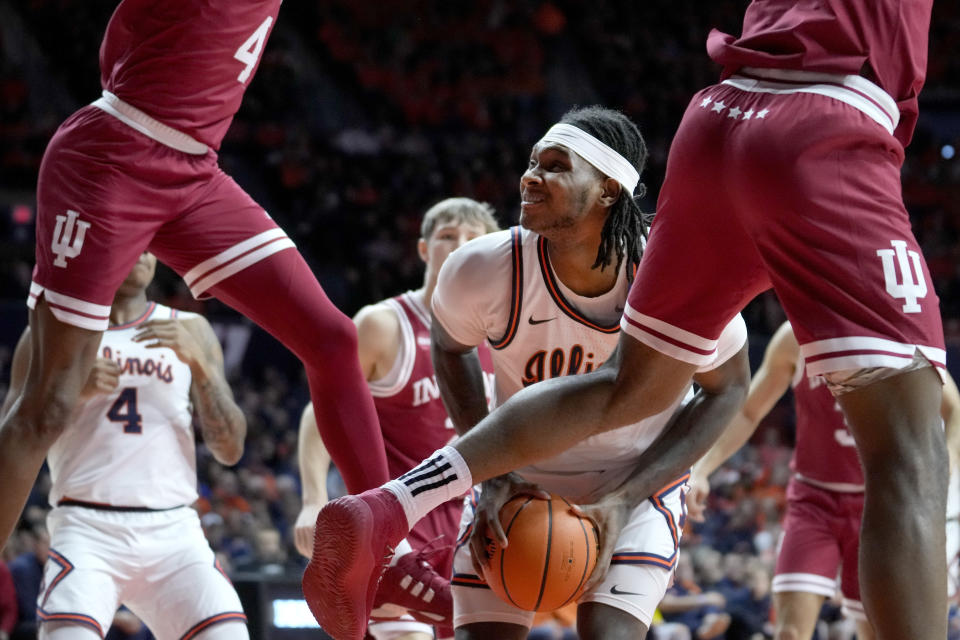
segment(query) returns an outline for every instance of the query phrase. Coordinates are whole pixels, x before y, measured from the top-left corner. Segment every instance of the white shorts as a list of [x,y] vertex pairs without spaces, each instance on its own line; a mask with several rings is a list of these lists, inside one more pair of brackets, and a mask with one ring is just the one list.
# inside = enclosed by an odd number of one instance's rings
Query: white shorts
[[376,640],[393,640],[404,637],[409,634],[418,633],[426,634],[429,638],[435,638],[433,626],[417,621],[407,614],[396,620],[371,621],[368,626],[368,633]]
[[116,512],[72,506],[55,507],[48,516],[51,548],[38,601],[38,620],[72,622],[92,628],[104,637],[120,604],[125,605],[144,622],[158,640],[189,640],[211,625],[230,622],[246,624],[246,620],[238,595],[219,565],[203,534],[197,513],[190,507],[154,512]]
[[[604,580],[579,598],[578,603],[597,602],[622,610],[640,620],[649,628],[655,612],[667,589],[676,564],[677,553],[686,513],[684,498],[688,474],[635,507],[617,541],[611,565]],[[501,622],[531,627],[535,613],[517,608],[499,598],[474,571],[468,539],[473,519],[477,496],[472,493],[466,499],[457,548],[454,559],[454,574],[452,584],[455,628],[469,624],[484,622]]]

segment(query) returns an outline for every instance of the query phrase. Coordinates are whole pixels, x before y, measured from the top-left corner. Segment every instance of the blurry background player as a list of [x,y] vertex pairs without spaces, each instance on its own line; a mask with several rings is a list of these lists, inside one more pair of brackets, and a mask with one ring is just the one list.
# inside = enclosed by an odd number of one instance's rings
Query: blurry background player
[[[900,171],[918,114],[917,97],[925,76],[931,0],[831,0],[815,3],[763,0],[747,6],[740,38],[713,30],[707,39],[710,58],[724,66],[720,84],[707,87],[693,97],[672,143],[651,237],[626,306],[617,354],[592,375],[563,377],[524,389],[457,442],[385,487],[329,503],[319,515],[318,526],[340,531],[340,545],[331,547],[323,574],[348,576],[356,587],[336,593],[340,585],[317,581],[314,606],[341,623],[347,637],[364,624],[383,556],[407,526],[467,486],[554,455],[593,435],[637,421],[668,407],[687,386],[696,368],[713,362],[722,329],[755,296],[773,286],[794,328],[810,375],[823,375],[841,406],[863,462],[865,479],[860,576],[863,604],[879,638],[937,640],[946,636],[945,516],[948,462],[939,412],[945,352],[937,295],[903,204]],[[650,450],[631,489],[647,497],[703,455],[720,433],[693,422],[672,425]],[[424,473],[438,479],[433,488],[415,486]]]
[[[53,507],[48,519],[51,540],[43,587],[36,601],[41,639],[66,640],[104,637],[121,603],[142,619],[158,639],[195,638],[233,640],[247,637],[246,620],[236,591],[215,560],[192,504],[197,498],[195,439],[192,421],[194,411],[205,444],[220,463],[233,466],[242,454],[247,424],[224,377],[222,350],[207,320],[193,313],[182,313],[146,299],[146,289],[155,274],[156,258],[144,252],[119,288],[110,311],[110,326],[101,338],[97,358],[80,395],[80,402],[68,418],[70,424],[55,442],[48,456],[52,485],[48,499]],[[23,389],[36,336],[27,327],[16,349],[4,412]]]
[[[432,206],[423,216],[417,250],[425,265],[423,287],[360,309],[354,320],[358,331],[360,364],[371,390],[385,442],[390,473],[399,474],[456,436],[440,397],[430,353],[431,314],[429,308],[441,266],[451,253],[469,241],[499,228],[490,206],[470,198],[448,198]],[[437,625],[437,638],[452,637],[450,577],[463,500],[459,495],[435,509],[407,535],[409,554],[399,548],[378,589],[373,618],[400,617],[407,610],[417,619],[375,622],[370,625],[370,633],[379,640],[433,638],[431,622]],[[316,515],[326,501],[326,481],[329,459],[319,436],[313,410],[308,404],[301,419],[298,456],[305,503],[296,523],[295,536],[298,550],[308,558],[312,555]],[[489,351],[483,343],[476,347],[485,377],[493,374]],[[427,586],[415,589],[419,582]]]
[[[803,357],[790,323],[783,323],[768,344],[762,364],[754,375],[746,402],[717,443],[691,470],[690,518],[701,521],[709,488],[708,477],[744,444],[789,387],[793,388],[796,413],[796,445],[791,464],[793,475],[787,490],[788,504],[773,583],[776,636],[779,640],[812,638],[823,601],[836,595],[838,569],[844,611],[857,621],[857,640],[871,640],[876,636],[862,609],[858,579],[859,532],[863,505],[863,473],[856,446],[837,404],[820,377],[806,377]],[[960,396],[951,377],[947,376],[941,409],[953,468],[956,464],[960,441]],[[952,473],[949,508],[954,522],[959,498],[955,481],[960,474]],[[947,559],[953,564],[958,553],[956,535],[948,535]],[[950,596],[956,593],[956,575],[951,571]]]
[[326,443],[351,493],[372,487],[387,479],[386,463],[373,405],[356,360],[356,331],[350,320],[334,307],[285,232],[217,165],[217,151],[257,66],[280,5],[280,0],[123,0],[116,9],[104,33],[100,61],[103,96],[65,120],[47,147],[39,174],[36,262],[29,298],[31,331],[35,337],[30,369],[23,382],[21,399],[13,404],[0,428],[0,541],[7,540],[49,447],[61,432],[96,360],[101,331],[107,328],[113,295],[141,253],[148,248],[183,277],[195,297],[214,295],[258,323],[292,350],[303,362]]

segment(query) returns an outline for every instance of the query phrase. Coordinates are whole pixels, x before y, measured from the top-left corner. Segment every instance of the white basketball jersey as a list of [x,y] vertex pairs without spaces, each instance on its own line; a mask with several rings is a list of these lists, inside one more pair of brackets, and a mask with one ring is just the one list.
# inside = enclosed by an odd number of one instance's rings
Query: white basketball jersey
[[143,316],[127,324],[110,327],[103,335],[97,356],[115,361],[121,370],[118,388],[111,394],[99,394],[79,406],[71,416],[71,422],[49,451],[47,459],[53,481],[48,501],[53,505],[64,498],[111,505],[163,509],[192,503],[197,499],[195,445],[190,402],[191,370],[168,348],[149,349],[132,340],[142,322],[152,318],[188,317],[192,315],[151,302]]
[[[523,291],[515,297],[506,335],[496,342],[492,341],[497,400],[500,404],[522,388],[548,378],[589,372],[599,367],[618,344],[620,328],[619,319],[627,298],[629,284],[625,273],[621,273],[613,289],[597,298],[579,299],[577,307],[552,270],[546,243],[542,236],[515,227],[511,235],[514,246],[514,291]],[[590,501],[619,486],[634,468],[634,461],[660,433],[684,398],[679,396],[668,410],[637,423],[590,437],[561,454],[518,470],[521,475],[549,490],[575,500],[586,498]],[[611,318],[607,323],[596,322],[582,314],[579,308],[588,300],[594,316]]]

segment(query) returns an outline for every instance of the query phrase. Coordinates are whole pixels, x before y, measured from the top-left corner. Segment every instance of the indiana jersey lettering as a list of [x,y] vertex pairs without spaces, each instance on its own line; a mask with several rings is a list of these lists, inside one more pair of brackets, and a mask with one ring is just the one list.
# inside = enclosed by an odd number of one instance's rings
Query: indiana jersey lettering
[[140,324],[150,318],[181,318],[189,315],[152,302],[143,316],[127,324],[109,328],[102,336],[98,356],[115,361],[121,370],[118,388],[111,394],[98,394],[82,404],[71,417],[72,427],[65,430],[47,454],[53,484],[48,498],[52,505],[65,498],[103,504],[161,509],[190,504],[197,499],[195,445],[190,402],[191,370],[168,348],[149,349],[132,340]]
[[[616,284],[608,293],[592,298],[578,296],[563,285],[553,272],[546,241],[538,234],[516,227],[511,230],[485,236],[483,245],[472,243],[452,254],[447,263],[454,269],[466,254],[460,254],[470,247],[484,247],[491,263],[471,262],[469,269],[490,267],[489,273],[504,273],[503,265],[493,261],[511,260],[512,268],[511,297],[506,332],[489,335],[495,372],[496,404],[501,404],[522,388],[548,378],[588,372],[600,366],[615,348],[619,339],[621,313],[626,302],[629,285],[625,266],[621,268]],[[660,433],[684,398],[679,396],[667,410],[638,423],[591,437],[561,454],[519,470],[525,478],[576,502],[589,503],[618,486],[631,472],[636,459]],[[449,292],[458,287],[457,278],[469,278],[464,269],[445,279],[442,273],[435,297],[450,302],[451,311],[443,313],[444,305],[434,311],[452,336],[464,335],[472,320],[452,311],[457,306]],[[747,337],[742,320],[738,315],[721,338],[719,364],[738,351]],[[492,281],[487,291],[469,291],[470,296],[490,296],[491,305],[503,289],[504,282]]]
[[[392,476],[399,476],[448,443],[456,436],[441,399],[430,354],[430,313],[418,298],[410,291],[383,302],[395,312],[401,327],[401,341],[399,353],[391,370],[384,378],[369,383],[385,442],[389,470]],[[488,402],[492,395],[493,367],[489,349],[484,345],[479,345],[478,352],[485,374]]]
[[[107,27],[100,51],[101,84],[105,90],[164,124],[188,135],[214,149],[218,149],[258,65],[271,30],[276,21],[281,0],[123,0],[115,11]],[[176,91],[157,91],[157,87],[176,87]]]
[[797,365],[797,371],[792,382],[796,409],[796,445],[790,465],[798,479],[828,490],[843,492],[862,492],[864,488],[863,472],[853,437],[847,427],[842,413],[834,397],[819,376],[806,376],[802,358]]

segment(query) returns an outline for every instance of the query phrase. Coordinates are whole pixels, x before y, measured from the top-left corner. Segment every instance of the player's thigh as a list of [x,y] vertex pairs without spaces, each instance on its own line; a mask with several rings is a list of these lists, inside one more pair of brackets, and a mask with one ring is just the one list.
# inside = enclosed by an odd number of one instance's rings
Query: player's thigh
[[207,633],[220,632],[220,626],[237,634],[242,626],[244,635],[235,637],[246,637],[246,619],[238,596],[233,586],[224,574],[212,563],[196,563],[180,567],[175,571],[150,584],[150,588],[141,588],[134,594],[124,600],[124,604],[140,618],[159,640],[194,637],[201,632]]
[[246,619],[237,593],[229,579],[222,571],[204,536],[197,515],[191,510],[186,510],[160,522],[142,533],[146,559],[139,580],[124,593],[124,602],[151,630],[159,640],[174,639],[212,631],[221,626],[235,630],[245,625]]
[[455,627],[455,640],[523,640],[529,635],[529,627],[507,623],[489,622],[478,622]]
[[[673,570],[667,567],[650,564],[612,564],[602,582],[581,598],[578,610],[578,630],[582,634],[591,632],[583,638],[626,638],[625,630],[642,628],[644,635],[651,624],[657,608],[665,595]],[[586,605],[595,605],[586,609],[591,615],[585,627],[579,619]]]
[[831,493],[794,481],[783,522],[783,531],[779,546],[772,587],[773,592],[800,592],[811,593],[831,598],[836,592],[836,577],[843,558],[842,544],[835,526],[839,515]]
[[293,242],[260,205],[227,175],[218,169],[211,174],[207,187],[188,203],[182,216],[163,225],[157,232],[150,247],[159,259],[179,273],[195,297],[209,297],[219,283],[280,251],[294,247]]
[[249,636],[248,630],[246,624],[236,620],[224,623],[210,626],[202,630],[195,635],[190,637],[198,640],[247,640]]
[[580,640],[635,640],[645,638],[649,626],[633,615],[621,609],[596,602],[588,602],[579,605],[577,613],[577,629]]
[[817,623],[822,605],[825,597],[819,594],[797,591],[782,591],[773,595],[777,634],[783,633],[789,630],[797,635],[786,637],[811,638]]
[[102,637],[110,627],[115,613],[119,605],[118,587],[116,577],[112,575],[105,559],[67,544],[63,544],[59,547],[54,545],[64,542],[55,536],[52,541],[50,555],[44,569],[44,588],[37,596],[37,616],[41,629],[50,624],[65,625],[76,628],[90,629]]
[[701,92],[690,104],[671,146],[664,180],[650,237],[629,295],[625,319],[645,333],[643,341],[666,352],[679,346],[696,353],[704,349],[703,345],[717,339],[725,325],[756,295],[770,286],[763,264],[747,229],[741,221],[738,200],[729,188],[725,168],[726,158],[720,154],[729,132],[719,126],[700,105],[706,94]]

